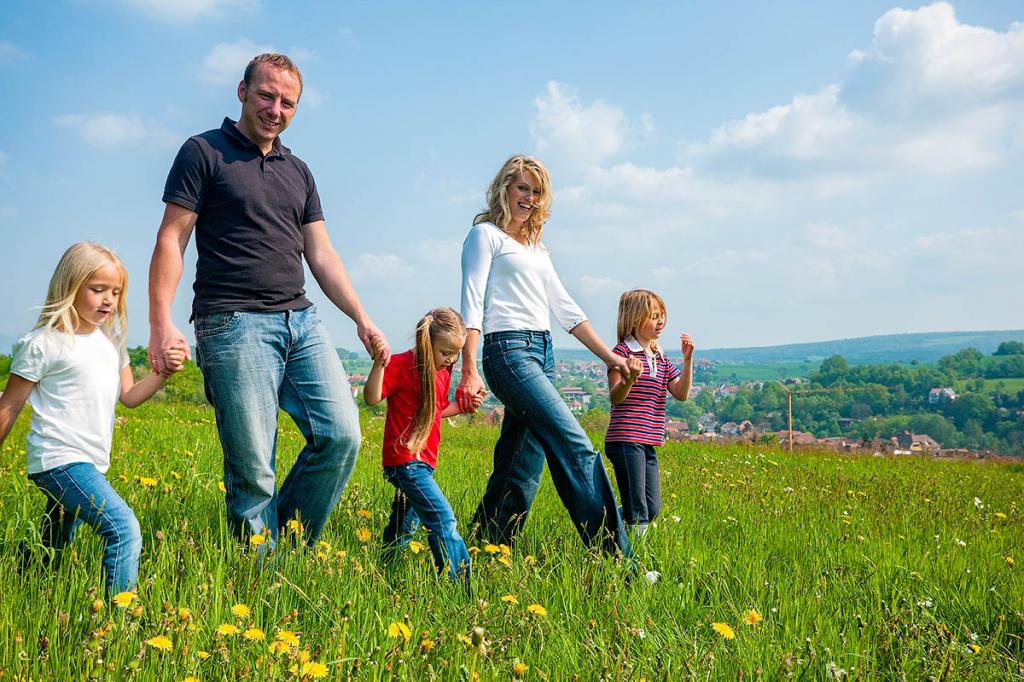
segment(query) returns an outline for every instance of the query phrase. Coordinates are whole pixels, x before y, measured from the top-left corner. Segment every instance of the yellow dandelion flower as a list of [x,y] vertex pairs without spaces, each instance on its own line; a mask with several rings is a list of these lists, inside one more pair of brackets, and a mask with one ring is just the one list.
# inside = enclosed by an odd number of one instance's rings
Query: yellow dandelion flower
[[226,493],[226,489],[225,485],[223,481],[219,481],[217,485],[219,490],[222,492]]
[[1006,514],[1002,512],[995,512],[995,517],[1002,520],[1007,518]]
[[230,610],[233,615],[239,618],[247,618],[250,614],[250,610],[248,606],[244,603],[240,603],[232,606]]
[[503,555],[498,558],[498,562],[510,568],[514,567],[513,566],[513,561],[507,556]]
[[325,552],[329,552],[332,550],[332,546],[327,541],[321,540],[317,544],[317,548]]
[[368,510],[364,509],[360,509],[357,513],[359,517],[367,520],[372,519],[372,513]]
[[371,539],[372,535],[371,531],[365,527],[360,527],[356,533],[357,539],[361,542],[366,543]]
[[145,644],[161,651],[171,651],[173,648],[173,644],[169,638],[163,635],[159,635],[146,640]]
[[764,619],[755,609],[749,609],[751,610],[744,611],[742,615],[742,620],[745,624],[753,626],[756,625]]
[[242,634],[245,639],[251,641],[265,641],[265,634],[262,629],[255,627],[250,627],[243,632]]
[[183,681],[184,682],[201,682],[201,678],[194,676],[189,675],[191,676],[186,676]]
[[477,554],[481,551],[479,547],[477,546],[471,546],[467,548],[470,555],[475,558]]
[[1010,555],[1006,555],[1004,559],[1007,565],[1012,567],[1015,563],[1014,557]]
[[535,603],[529,605],[526,610],[530,613],[538,616],[543,617],[547,615],[547,610],[540,604]]
[[276,634],[275,639],[279,641],[284,642],[292,646],[299,646],[299,637],[295,632],[288,630],[281,630]]
[[456,636],[466,647],[473,647],[472,641],[468,635],[461,633]]
[[486,553],[493,554],[499,553],[502,551],[498,545],[488,543],[484,546],[484,550]]
[[218,626],[215,633],[219,636],[232,636],[238,634],[239,630],[238,627],[233,624],[229,623],[225,623]]
[[307,650],[299,650],[296,655],[296,658],[299,663],[308,663],[311,659],[311,653]]
[[133,617],[138,618],[142,616],[144,612],[144,608],[142,604],[138,604],[133,610],[132,608],[131,614]]
[[255,534],[250,537],[249,541],[252,546],[260,546],[265,544],[266,539],[263,534]]
[[209,652],[208,652],[204,650],[199,650],[196,655],[199,659],[203,661],[207,660],[210,656]]
[[417,554],[421,552],[424,548],[423,544],[417,541],[411,541],[408,546],[412,553]]
[[288,643],[278,640],[274,640],[268,647],[268,651],[272,654],[281,654],[289,652],[290,647]]
[[507,556],[511,554],[511,548],[509,545],[503,544],[499,544],[499,549],[502,554]]
[[91,604],[91,610],[93,613],[97,613],[103,610],[105,603],[102,599],[95,599]]
[[126,608],[132,604],[136,598],[136,594],[133,592],[120,592],[114,596],[113,601],[119,608]]
[[424,652],[428,652],[432,650],[434,646],[435,642],[430,639],[422,639],[419,645]]
[[302,523],[297,519],[291,519],[287,522],[286,526],[288,530],[296,534],[302,534],[304,531],[304,527]]
[[307,662],[302,665],[301,670],[301,675],[304,677],[308,677],[318,679],[325,677],[328,671],[326,666],[324,664],[317,662]]
[[151,477],[141,476],[138,478],[138,482],[144,487],[151,488],[155,487],[157,483],[157,479]]
[[528,669],[527,665],[521,662],[518,662],[513,665],[513,673],[518,677],[522,677],[526,673]]
[[974,643],[973,643],[969,645],[969,646],[972,652],[976,654],[981,652],[981,648],[978,644]]
[[340,550],[335,553],[336,558],[340,559],[344,559],[347,555],[347,551],[345,550]]
[[388,635],[393,638],[401,638],[407,643],[411,637],[411,631],[403,622],[392,622],[388,627]]
[[719,622],[714,622],[711,626],[714,631],[724,638],[730,640],[735,639],[735,633],[731,627],[728,624]]
[[500,598],[500,601],[511,604],[518,604],[519,602],[518,598],[512,594],[506,594]]
[[176,471],[172,470],[170,473],[175,480],[180,480],[181,478],[181,474]]
[[179,620],[184,621],[190,621],[192,618],[192,611],[185,607],[179,608],[177,613]]
[[537,560],[536,559],[533,555],[528,555],[524,557],[523,561],[528,565],[532,565],[536,564]]

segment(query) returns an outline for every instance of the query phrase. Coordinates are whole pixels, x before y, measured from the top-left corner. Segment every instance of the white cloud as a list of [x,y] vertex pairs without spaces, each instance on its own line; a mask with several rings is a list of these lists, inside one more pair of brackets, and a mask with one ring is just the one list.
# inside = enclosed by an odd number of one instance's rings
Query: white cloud
[[214,46],[204,59],[201,67],[200,78],[208,83],[223,85],[236,85],[242,78],[245,68],[251,59],[259,54],[274,51],[272,47],[255,43],[247,39],[240,39],[231,43],[220,43]]
[[626,288],[623,282],[610,277],[585,275],[579,278],[579,290],[586,295],[591,295],[610,292],[617,293],[622,291]]
[[414,269],[397,254],[389,253],[365,253],[357,256],[350,268],[351,280],[358,282],[370,282],[393,281],[407,278],[414,273]]
[[[587,106],[582,105],[572,87],[552,81],[547,84],[545,95],[535,98],[536,115],[531,125],[531,132],[540,153],[575,163],[599,162],[615,155],[621,150],[629,133],[630,123],[623,110],[599,100]],[[651,129],[653,125],[648,116],[640,125],[643,129]]]
[[163,148],[171,148],[180,143],[180,137],[161,125],[144,122],[136,113],[121,114],[105,112],[98,112],[93,114],[66,114],[55,117],[53,122],[58,126],[72,130],[84,143],[101,148],[114,148],[143,143]]
[[176,0],[172,2],[168,0],[118,0],[122,4],[143,12],[159,20],[174,23],[188,23],[205,18],[226,18],[239,11],[250,11],[258,9],[260,5],[259,0]]
[[0,40],[0,64],[4,64],[13,63],[27,58],[27,53],[22,50],[13,43],[5,40]]
[[844,249],[851,245],[851,240],[849,235],[839,227],[831,224],[810,223],[804,226],[804,236],[807,244],[813,247],[824,250],[829,250]]

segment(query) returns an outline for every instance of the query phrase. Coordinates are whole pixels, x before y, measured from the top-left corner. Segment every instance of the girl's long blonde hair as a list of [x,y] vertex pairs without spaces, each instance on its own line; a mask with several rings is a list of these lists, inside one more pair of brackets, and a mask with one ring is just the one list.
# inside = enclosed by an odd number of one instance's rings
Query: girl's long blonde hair
[[[625,292],[621,295],[618,308],[617,331],[617,338],[619,343],[624,342],[626,338],[631,337],[636,338],[637,331],[642,323],[653,313],[660,311],[663,315],[667,316],[667,310],[663,299],[655,292],[644,289],[637,289]],[[660,352],[656,341],[652,341],[651,348],[655,353]]]
[[486,196],[487,208],[475,216],[473,225],[487,221],[503,229],[507,228],[511,222],[512,214],[508,199],[508,187],[520,173],[533,175],[541,190],[541,196],[535,203],[535,207],[531,216],[523,226],[528,242],[534,246],[539,244],[544,224],[549,217],[552,198],[551,183],[547,169],[540,160],[529,156],[515,155],[508,158],[491,183]]
[[60,259],[50,280],[45,301],[34,329],[42,328],[74,334],[82,321],[73,305],[79,289],[103,266],[112,265],[118,270],[121,278],[121,293],[115,309],[102,325],[101,329],[119,349],[123,347],[127,331],[126,294],[128,279],[125,267],[114,251],[95,242],[83,241],[74,244],[66,250]]
[[460,314],[449,307],[441,307],[430,310],[418,323],[416,328],[414,352],[420,387],[420,398],[415,417],[411,427],[411,432],[402,444],[410,453],[417,453],[422,450],[428,439],[435,420],[437,407],[436,388],[436,369],[433,358],[433,345],[441,339],[463,339],[466,335],[466,328]]

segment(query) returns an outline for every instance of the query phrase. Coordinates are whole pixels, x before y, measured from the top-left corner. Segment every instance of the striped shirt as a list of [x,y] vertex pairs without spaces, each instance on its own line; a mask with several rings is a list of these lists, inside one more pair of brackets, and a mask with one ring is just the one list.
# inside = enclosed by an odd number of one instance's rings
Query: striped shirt
[[641,346],[631,337],[616,346],[612,351],[625,358],[636,357],[644,364],[644,370],[634,383],[625,399],[620,403],[611,407],[611,418],[605,440],[609,442],[631,442],[661,446],[665,441],[666,407],[667,385],[681,374],[679,370],[660,350],[655,356],[648,356]]

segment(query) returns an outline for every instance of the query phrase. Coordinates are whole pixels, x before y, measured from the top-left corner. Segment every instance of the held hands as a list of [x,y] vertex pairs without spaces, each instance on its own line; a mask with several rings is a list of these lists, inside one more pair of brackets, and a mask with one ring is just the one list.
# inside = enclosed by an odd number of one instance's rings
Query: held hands
[[695,346],[689,334],[684,332],[681,336],[681,351],[685,362],[691,362]]
[[478,373],[469,374],[464,372],[455,393],[456,400],[462,413],[473,413],[479,408],[487,394],[486,389]]
[[[162,327],[151,327],[151,333],[148,348],[148,358],[150,365],[154,372],[166,376],[181,369],[184,361],[191,358],[190,350],[183,334],[172,324]],[[173,352],[176,358],[178,349],[184,354],[177,369],[169,369],[167,363],[167,354]]]
[[471,410],[460,410],[464,413],[475,413],[482,404],[487,394],[486,389],[481,387],[478,392],[470,397]]
[[371,350],[371,356],[374,364],[381,366],[386,366],[390,355],[390,349],[386,340],[383,336],[376,336],[371,338],[370,342]]
[[630,357],[625,361],[629,372],[623,376],[624,380],[629,384],[632,385],[635,381],[643,372],[643,364],[637,357]]
[[163,371],[157,371],[154,367],[154,371],[165,379],[184,368],[185,361],[188,356],[188,346],[180,345],[165,350],[163,354]]

